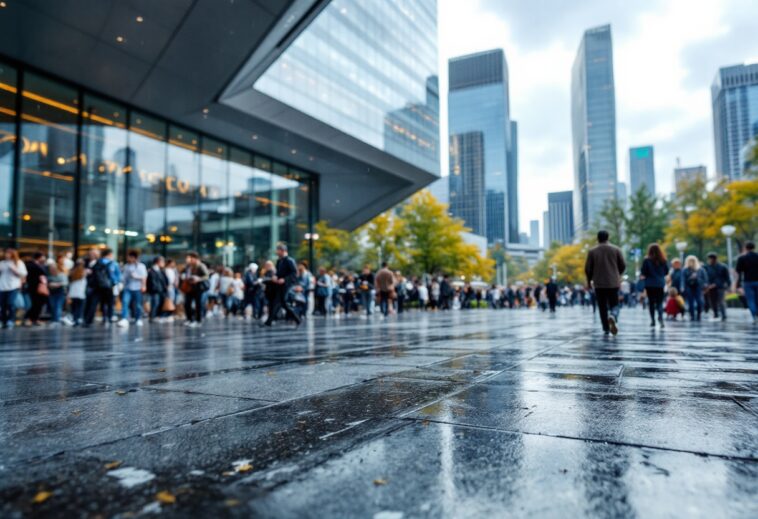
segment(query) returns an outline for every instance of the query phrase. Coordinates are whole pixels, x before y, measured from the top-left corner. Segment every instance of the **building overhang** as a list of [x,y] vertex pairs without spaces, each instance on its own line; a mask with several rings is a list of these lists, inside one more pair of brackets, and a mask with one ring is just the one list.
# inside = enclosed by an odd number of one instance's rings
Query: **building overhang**
[[341,228],[355,228],[439,177],[409,164],[252,89],[252,84],[327,4],[330,0],[239,0],[224,2],[216,0],[131,1],[107,0],[8,0],[0,13],[0,55],[180,124],[318,174],[320,189],[320,217]]

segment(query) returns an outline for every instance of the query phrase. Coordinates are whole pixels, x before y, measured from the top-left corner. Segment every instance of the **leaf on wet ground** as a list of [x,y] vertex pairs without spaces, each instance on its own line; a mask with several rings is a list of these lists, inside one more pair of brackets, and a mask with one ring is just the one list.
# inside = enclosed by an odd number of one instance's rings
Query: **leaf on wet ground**
[[72,411],[72,415],[77,417],[81,415],[82,411],[77,409],[77,410]]
[[226,471],[222,472],[223,477],[224,476],[227,477],[235,475],[235,472],[231,471]]
[[176,497],[171,493],[167,491],[162,491],[157,493],[155,497],[157,501],[163,504],[174,504],[176,501]]
[[116,390],[115,393],[120,396],[126,395],[127,391],[123,390]]
[[166,372],[166,368],[161,368],[157,370],[160,372]]
[[253,470],[253,466],[249,464],[243,464],[236,467],[236,471],[240,473],[243,473],[248,472]]
[[276,372],[274,371],[268,371],[264,374],[267,376],[271,377],[276,375]]
[[386,479],[378,478],[374,480],[373,483],[376,486],[384,486],[388,484],[388,482]]
[[53,495],[52,492],[46,491],[41,491],[37,492],[32,500],[32,503],[36,504],[40,504],[46,501]]
[[110,470],[116,469],[121,466],[122,462],[120,461],[114,461],[107,463],[104,465],[105,469]]
[[236,499],[228,499],[225,501],[225,505],[228,507],[235,507],[240,505],[240,501]]

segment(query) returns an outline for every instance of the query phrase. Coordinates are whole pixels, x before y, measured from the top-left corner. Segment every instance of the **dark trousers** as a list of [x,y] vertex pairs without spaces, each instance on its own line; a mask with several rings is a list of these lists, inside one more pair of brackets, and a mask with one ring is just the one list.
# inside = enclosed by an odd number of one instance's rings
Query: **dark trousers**
[[281,309],[284,309],[286,316],[292,319],[298,323],[300,322],[300,318],[286,299],[286,294],[289,289],[282,285],[276,288],[278,289],[272,294],[272,296],[269,301],[269,312],[267,320],[265,324],[270,325],[277,317]]
[[43,307],[47,304],[48,298],[47,296],[37,294],[37,293],[30,294],[31,304],[30,308],[25,315],[25,319],[29,320],[36,323],[38,321],[42,311]]
[[608,322],[609,311],[617,321],[618,318],[618,288],[595,288],[595,296],[600,316],[603,331],[609,331],[609,320]]
[[75,323],[80,324],[83,318],[84,312],[84,306],[85,300],[76,298],[71,298],[71,312],[73,319]]
[[185,317],[191,322],[202,322],[203,312],[204,314],[203,301],[203,292],[196,290],[191,290],[189,293],[185,294],[185,300],[184,304],[185,308]]
[[326,306],[326,296],[315,295],[315,309],[314,314],[327,315]]
[[555,296],[548,296],[548,301],[550,312],[554,312],[556,311],[557,297]]
[[404,305],[406,297],[404,296],[398,295],[397,298],[397,310],[398,314],[402,314],[404,311]]
[[726,319],[726,311],[724,295],[724,289],[716,288],[714,287],[709,290],[708,293],[709,304],[714,313],[714,317],[718,318],[720,316],[724,319]]
[[155,293],[149,295],[150,299],[150,319],[152,320],[158,317],[163,317],[163,306],[165,299],[165,294],[161,293]]
[[390,302],[390,291],[379,291],[379,304],[381,313],[385,316],[387,316],[389,312]]
[[98,305],[101,307],[103,317],[106,322],[110,322],[113,312],[113,302],[114,298],[112,288],[94,288],[88,292],[85,305],[85,324],[90,325],[94,320]]
[[648,308],[651,320],[654,321],[657,313],[659,319],[663,319],[663,309],[664,289],[661,287],[647,287],[645,289],[648,299]]
[[15,288],[14,290],[4,291],[0,291],[0,323],[4,328],[8,323],[14,325],[16,309],[15,304],[18,292]]

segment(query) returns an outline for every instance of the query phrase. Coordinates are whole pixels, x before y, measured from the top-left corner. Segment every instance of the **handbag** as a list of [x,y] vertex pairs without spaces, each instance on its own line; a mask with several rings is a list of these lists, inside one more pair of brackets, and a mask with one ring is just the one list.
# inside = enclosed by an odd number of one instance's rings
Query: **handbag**
[[173,301],[169,298],[164,298],[164,299],[161,310],[164,312],[173,312],[176,310],[176,306]]
[[184,294],[188,294],[192,291],[193,285],[190,280],[191,279],[187,278],[182,280],[179,288],[182,293]]
[[36,290],[37,295],[48,297],[50,294],[46,276],[42,275],[44,276],[40,276],[39,283]]

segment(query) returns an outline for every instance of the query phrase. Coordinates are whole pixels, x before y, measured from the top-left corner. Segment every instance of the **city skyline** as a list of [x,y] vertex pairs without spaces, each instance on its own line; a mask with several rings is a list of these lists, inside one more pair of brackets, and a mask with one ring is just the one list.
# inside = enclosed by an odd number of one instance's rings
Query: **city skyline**
[[[715,172],[714,146],[710,87],[719,68],[735,64],[758,62],[758,52],[752,35],[758,31],[753,2],[738,0],[707,4],[695,10],[685,1],[646,1],[631,7],[619,2],[592,1],[570,8],[554,0],[540,0],[537,7],[489,0],[472,0],[464,4],[453,0],[440,0],[440,61],[445,64],[450,57],[501,46],[509,58],[512,118],[519,121],[519,189],[521,230],[525,231],[528,221],[541,218],[546,208],[547,192],[574,188],[571,162],[570,71],[582,33],[588,28],[610,22],[613,30],[617,110],[617,146],[618,180],[629,184],[627,149],[641,143],[654,145],[657,192],[669,194],[674,184],[673,172],[677,156],[686,164],[705,164],[711,175]],[[446,95],[446,78],[440,77],[441,99]],[[446,124],[446,107],[441,103],[441,126]],[[442,172],[448,170],[444,151]]]

